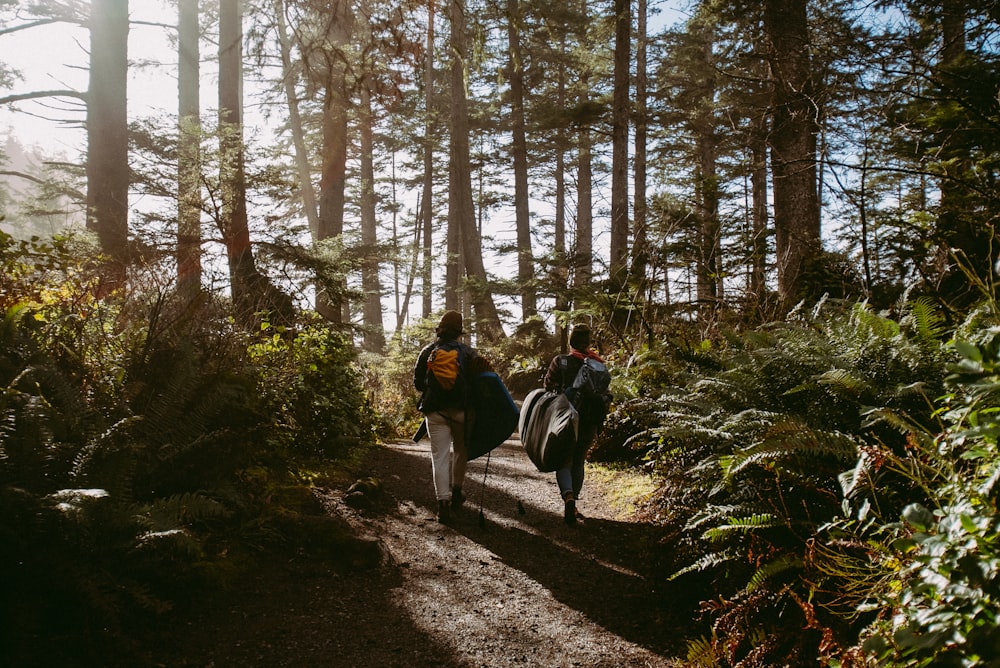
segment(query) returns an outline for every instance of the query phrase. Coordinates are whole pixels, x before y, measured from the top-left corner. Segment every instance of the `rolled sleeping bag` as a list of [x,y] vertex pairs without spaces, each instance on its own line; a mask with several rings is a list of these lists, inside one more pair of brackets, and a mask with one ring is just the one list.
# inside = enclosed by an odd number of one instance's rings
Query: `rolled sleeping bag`
[[579,415],[565,394],[548,392],[542,389],[536,389],[529,393],[523,402],[520,413],[518,427],[521,439],[529,458],[540,472],[552,472],[567,467],[571,462],[578,439]]

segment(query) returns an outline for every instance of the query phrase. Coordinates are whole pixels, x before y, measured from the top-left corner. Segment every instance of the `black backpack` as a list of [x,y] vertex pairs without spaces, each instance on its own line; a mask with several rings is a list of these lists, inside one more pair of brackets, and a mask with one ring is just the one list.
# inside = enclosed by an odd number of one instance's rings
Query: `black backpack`
[[[611,380],[611,375],[604,363],[591,357],[585,357],[571,384],[565,388],[565,393],[577,410],[606,412],[610,402],[609,388]],[[568,356],[564,356],[563,361],[563,374],[568,367]]]

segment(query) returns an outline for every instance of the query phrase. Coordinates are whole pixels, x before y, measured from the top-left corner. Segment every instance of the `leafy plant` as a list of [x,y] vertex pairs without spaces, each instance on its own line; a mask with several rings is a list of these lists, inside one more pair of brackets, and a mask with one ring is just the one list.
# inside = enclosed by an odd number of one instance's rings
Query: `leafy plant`
[[355,354],[350,341],[318,321],[311,321],[295,330],[264,324],[258,340],[249,345],[249,354],[258,374],[258,389],[268,405],[268,412],[277,417],[275,429],[280,436],[276,439],[293,459],[302,457],[343,458],[356,447],[372,443],[374,434],[362,380],[355,363]]
[[882,606],[882,613],[866,632],[862,650],[882,665],[935,666],[993,666],[1000,650],[1000,519],[996,505],[1000,472],[1000,412],[1000,328],[989,327],[967,341],[954,342],[960,358],[948,379],[952,390],[942,399],[941,418],[947,426],[933,441],[918,440],[897,467],[925,473],[918,478],[928,498],[907,504],[896,521],[880,527],[887,547],[879,562],[884,574],[872,595],[872,604]]
[[823,526],[841,512],[840,474],[868,442],[884,443],[889,449],[906,449],[906,438],[889,424],[869,418],[875,411],[891,412],[922,425],[931,426],[929,396],[943,386],[942,328],[928,303],[912,303],[898,320],[872,311],[866,304],[842,305],[823,303],[784,322],[725,337],[723,344],[687,348],[686,365],[658,395],[636,401],[640,409],[655,416],[654,426],[633,435],[665,482],[650,511],[665,524],[671,550],[663,564],[671,573],[672,591],[719,601],[704,608],[712,633],[699,644],[698,654],[704,657],[706,646],[714,647],[721,665],[794,664],[803,657],[827,654],[852,639],[851,620],[838,614],[836,581],[824,560],[829,553],[815,548]]

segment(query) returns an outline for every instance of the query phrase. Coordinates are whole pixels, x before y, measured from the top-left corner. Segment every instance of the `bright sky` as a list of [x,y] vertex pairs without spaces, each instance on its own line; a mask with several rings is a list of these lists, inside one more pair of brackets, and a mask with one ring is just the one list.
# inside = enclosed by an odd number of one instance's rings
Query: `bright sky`
[[[88,86],[89,36],[86,28],[60,24],[53,24],[0,36],[0,61],[21,71],[25,79],[15,86],[17,91],[61,89],[86,90]],[[132,69],[128,85],[130,116],[146,116],[153,107],[176,113],[177,95],[173,71],[176,58],[173,47],[169,45],[167,31],[162,28],[134,23],[130,28],[129,57],[133,63],[162,61],[166,65],[159,67],[153,65]],[[62,153],[70,157],[80,151],[85,139],[83,130],[58,121],[83,121],[83,111],[70,100],[42,100],[17,103],[19,113],[0,106],[0,133],[7,135],[10,131],[26,146],[36,145],[48,152]],[[176,25],[176,9],[168,9],[162,0],[142,0],[131,4],[130,18],[134,22],[157,22]]]
[[[89,38],[86,28],[55,24],[0,36],[0,61],[23,72],[24,80],[15,87],[17,91],[60,89],[86,90]],[[153,64],[131,68],[129,87],[129,112],[132,117],[148,116],[153,108],[176,114],[175,47],[169,43],[167,29],[142,23],[176,24],[176,10],[163,0],[134,0],[130,5],[129,59],[134,63],[165,63],[159,67]],[[69,100],[19,102],[17,112],[0,106],[0,138],[12,133],[26,146],[37,145],[45,151],[71,157],[81,150],[85,137],[82,129],[58,121],[83,121],[83,110]],[[681,11],[670,9],[650,19],[651,27],[670,24],[683,19]],[[685,0],[650,1],[651,5],[673,5],[686,4]],[[202,99],[212,105],[216,97],[213,90],[203,90]],[[203,86],[213,84],[203,70]]]
[[[145,117],[161,112],[172,115],[177,114],[176,48],[169,40],[170,30],[156,24],[176,26],[177,10],[164,0],[134,0],[130,4],[129,58],[131,63],[128,93],[130,119]],[[85,27],[55,24],[0,36],[0,62],[23,72],[24,80],[16,84],[13,91],[0,91],[0,95],[16,92],[61,89],[86,90],[88,86],[89,35]],[[49,100],[18,102],[16,111],[0,106],[0,141],[13,134],[25,147],[37,146],[46,156],[72,161],[81,160],[86,138],[83,128],[84,110],[77,100]],[[209,47],[202,44],[202,110],[206,112],[216,105],[215,76],[211,69]],[[684,13],[670,9],[650,18],[650,32],[684,19]],[[648,0],[651,6],[668,6],[687,5],[689,0]],[[504,238],[513,235],[513,222],[498,219],[500,227],[511,229],[500,234]],[[247,107],[245,119],[250,134],[255,122],[252,107]]]

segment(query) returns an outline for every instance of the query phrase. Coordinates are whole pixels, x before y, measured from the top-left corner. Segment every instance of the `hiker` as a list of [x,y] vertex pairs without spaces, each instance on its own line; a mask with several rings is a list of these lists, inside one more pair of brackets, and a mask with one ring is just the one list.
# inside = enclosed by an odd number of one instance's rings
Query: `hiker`
[[[583,486],[585,461],[588,450],[596,435],[603,425],[612,397],[606,388],[609,380],[603,361],[591,347],[591,328],[583,323],[574,325],[569,340],[571,350],[569,354],[558,355],[553,358],[544,377],[544,389],[550,392],[571,394],[571,400],[579,415],[578,437],[570,465],[556,471],[556,478],[564,505],[564,521],[571,526],[584,519],[576,506]],[[579,391],[573,385],[579,385],[578,376],[587,359],[596,361],[606,377],[600,389],[590,392]]]
[[438,521],[445,522],[450,519],[452,509],[460,509],[465,499],[462,489],[467,466],[466,433],[467,416],[466,410],[472,385],[469,380],[473,366],[482,366],[482,361],[477,365],[478,355],[472,347],[457,340],[463,333],[463,319],[461,313],[449,309],[442,317],[436,329],[437,339],[420,352],[414,370],[414,386],[422,394],[418,408],[425,416],[427,432],[431,442],[433,484],[438,506]]

